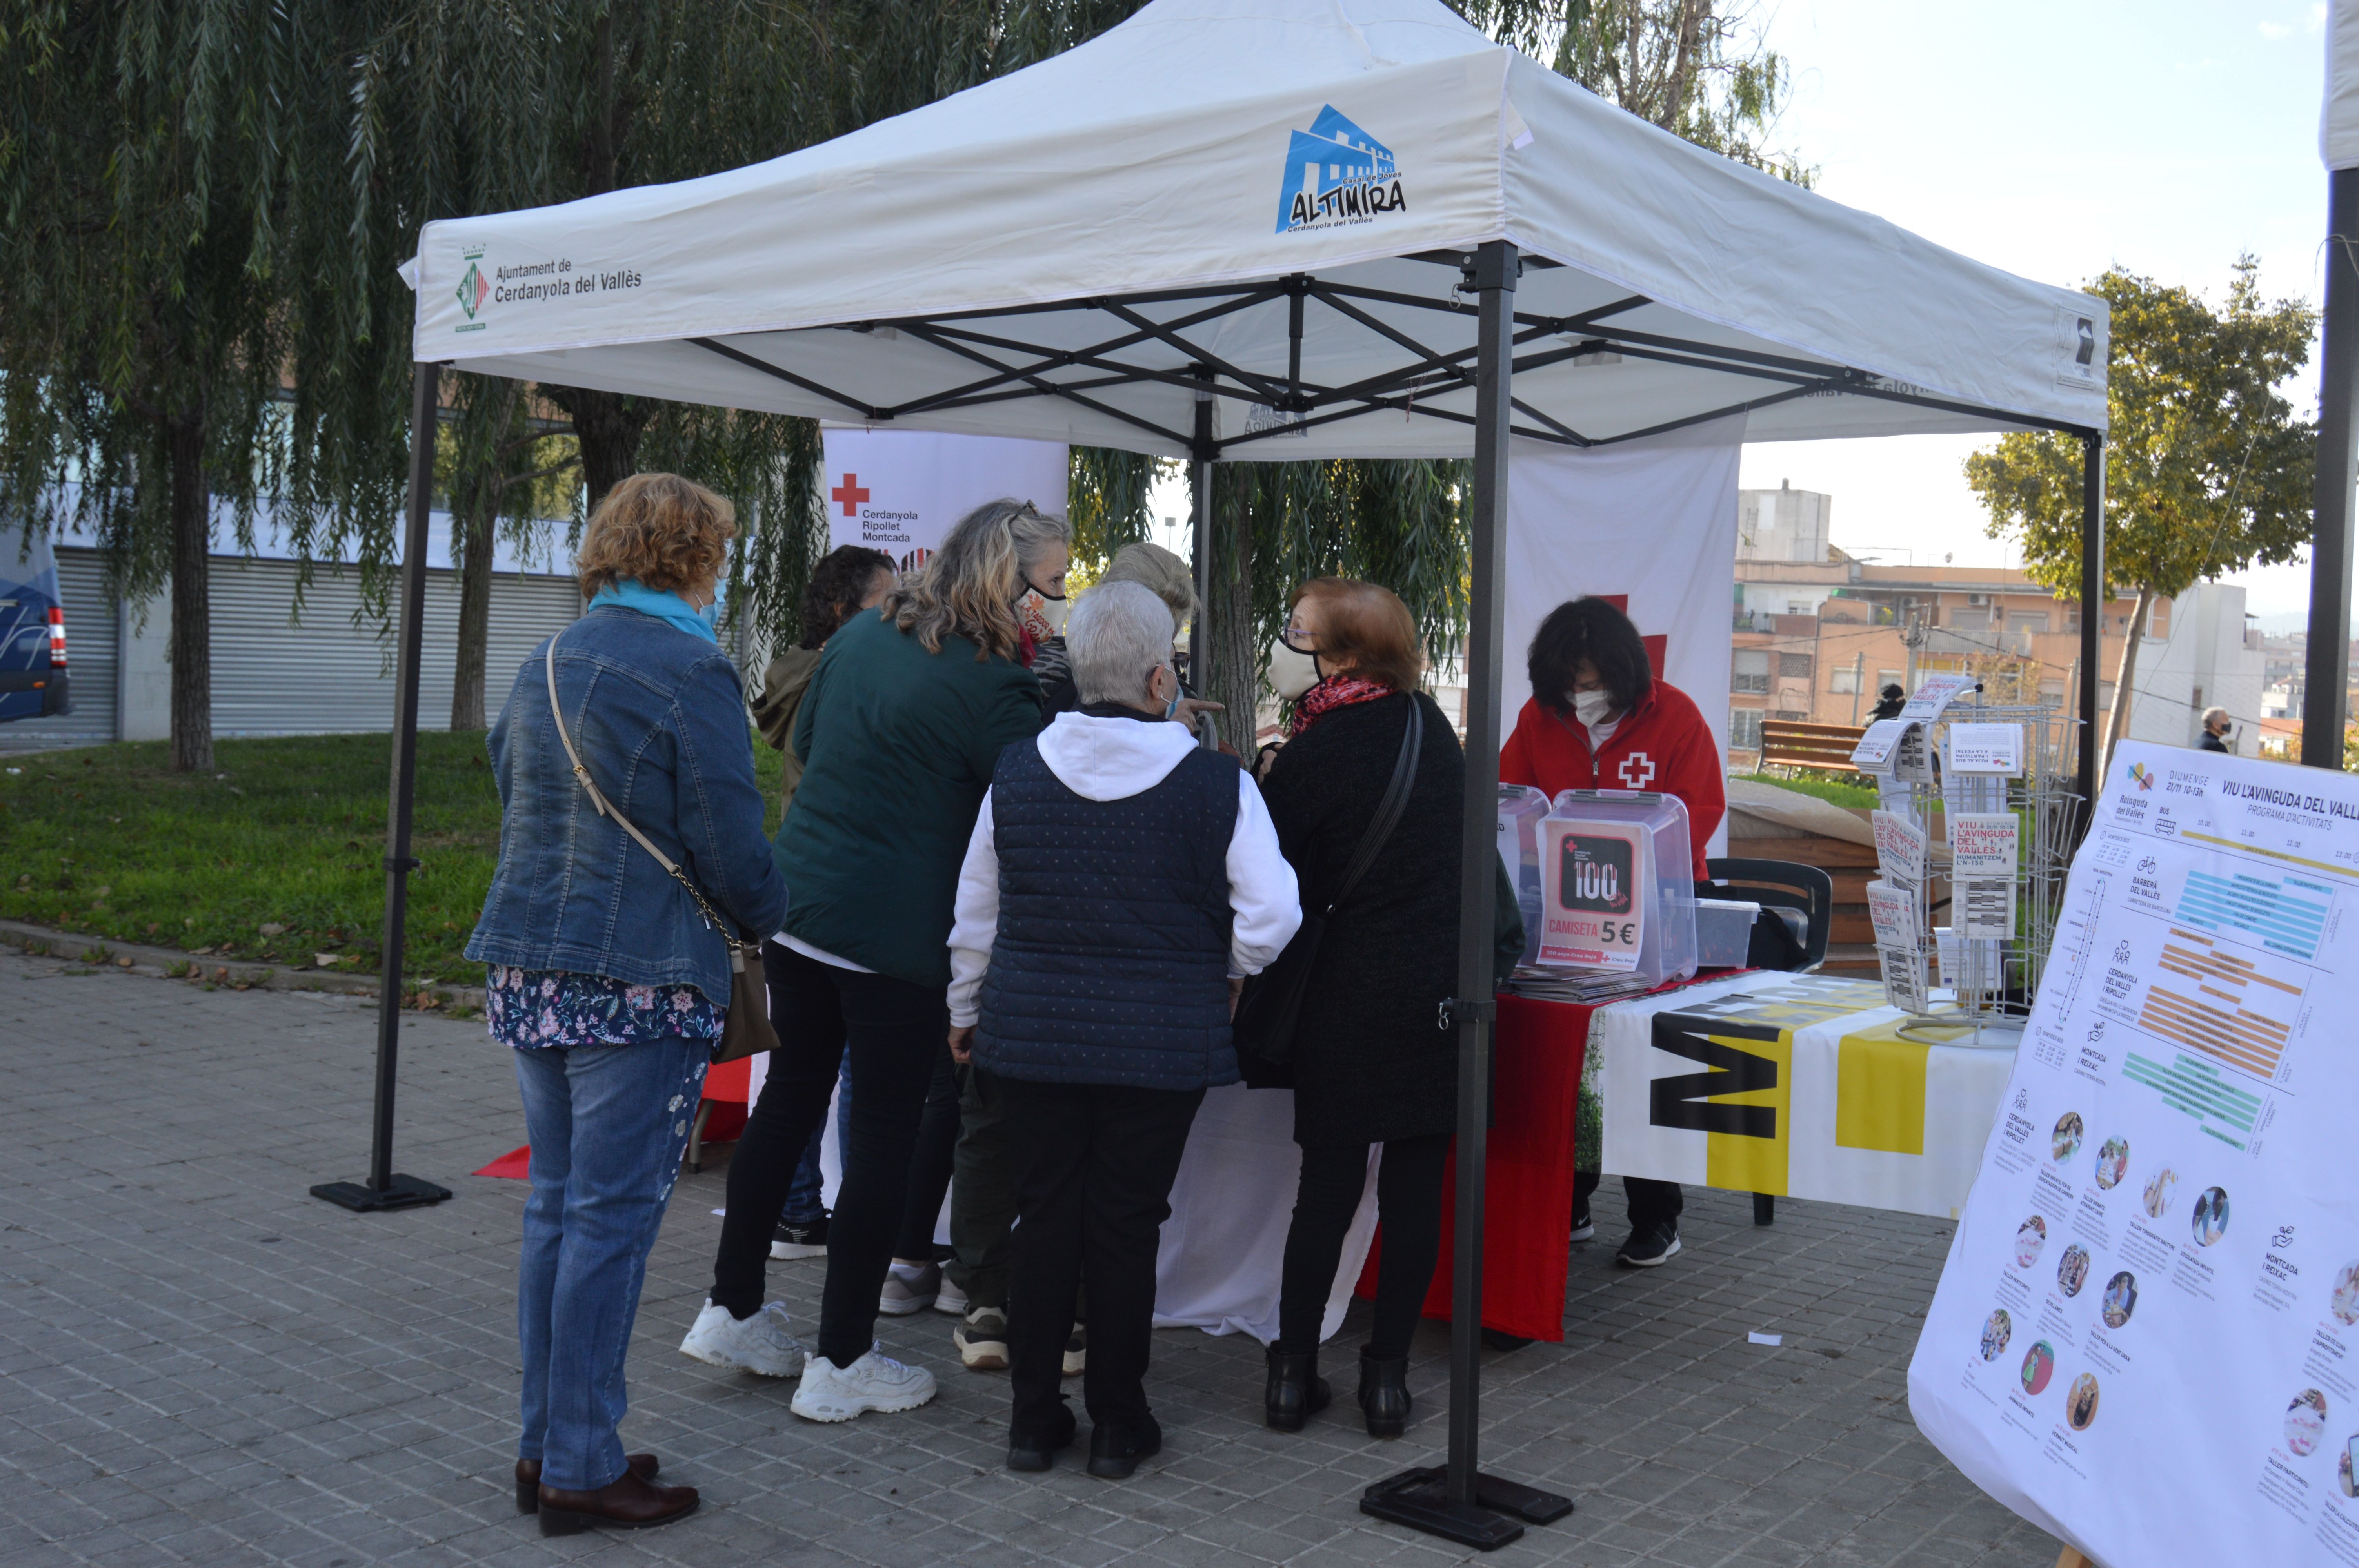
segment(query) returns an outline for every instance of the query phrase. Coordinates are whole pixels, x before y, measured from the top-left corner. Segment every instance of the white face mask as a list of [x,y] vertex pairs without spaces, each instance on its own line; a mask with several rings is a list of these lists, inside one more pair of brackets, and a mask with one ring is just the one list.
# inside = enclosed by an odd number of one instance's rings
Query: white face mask
[[1566,697],[1578,720],[1585,726],[1593,726],[1605,720],[1614,711],[1611,695],[1603,689],[1567,692]]
[[1282,638],[1274,639],[1268,649],[1268,676],[1273,689],[1281,699],[1290,701],[1298,699],[1321,679],[1315,655],[1289,647]]
[[1050,600],[1035,588],[1028,588],[1016,601],[1015,611],[1018,624],[1038,642],[1062,635],[1067,618],[1068,603],[1064,597]]

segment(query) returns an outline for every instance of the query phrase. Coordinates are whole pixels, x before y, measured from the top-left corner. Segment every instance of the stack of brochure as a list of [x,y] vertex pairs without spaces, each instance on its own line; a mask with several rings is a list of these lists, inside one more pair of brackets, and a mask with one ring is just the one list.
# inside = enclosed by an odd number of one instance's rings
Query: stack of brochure
[[1623,971],[1518,967],[1504,989],[1509,994],[1538,1000],[1594,1005],[1647,992],[1654,988],[1649,979]]

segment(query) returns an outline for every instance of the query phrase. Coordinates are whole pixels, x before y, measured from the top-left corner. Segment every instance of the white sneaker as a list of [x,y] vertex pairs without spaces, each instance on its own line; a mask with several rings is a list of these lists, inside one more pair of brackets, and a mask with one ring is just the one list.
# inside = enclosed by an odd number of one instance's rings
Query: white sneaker
[[864,1411],[892,1412],[914,1409],[933,1400],[938,1390],[933,1374],[921,1368],[905,1366],[874,1347],[848,1368],[838,1368],[825,1357],[814,1354],[807,1358],[800,1381],[789,1407],[794,1414],[814,1422],[831,1422],[847,1421]]
[[709,1365],[744,1369],[765,1377],[790,1378],[804,1370],[806,1349],[786,1330],[789,1318],[782,1303],[773,1302],[743,1321],[708,1300],[679,1348],[684,1355]]
[[950,1315],[963,1318],[969,1310],[970,1303],[967,1294],[950,1279],[945,1271],[933,1303],[933,1310]]

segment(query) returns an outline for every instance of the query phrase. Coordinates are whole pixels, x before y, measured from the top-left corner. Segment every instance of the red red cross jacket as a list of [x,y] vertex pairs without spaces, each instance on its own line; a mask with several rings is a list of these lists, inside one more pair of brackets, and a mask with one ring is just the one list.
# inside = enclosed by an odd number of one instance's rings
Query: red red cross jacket
[[1534,699],[1526,702],[1500,756],[1500,782],[1536,786],[1552,796],[1562,790],[1589,788],[1655,790],[1677,795],[1687,807],[1695,881],[1706,880],[1706,846],[1725,813],[1724,766],[1708,726],[1690,697],[1658,678],[1593,756],[1586,731],[1570,714],[1559,715]]

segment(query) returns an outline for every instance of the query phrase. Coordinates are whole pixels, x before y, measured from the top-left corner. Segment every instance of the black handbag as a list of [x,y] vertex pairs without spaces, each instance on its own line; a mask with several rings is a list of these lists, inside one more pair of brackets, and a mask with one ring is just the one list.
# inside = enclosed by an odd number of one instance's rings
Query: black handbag
[[1233,1025],[1233,1039],[1245,1080],[1254,1087],[1291,1087],[1296,1033],[1308,983],[1331,917],[1367,872],[1397,826],[1412,788],[1422,739],[1422,704],[1410,693],[1404,736],[1389,783],[1339,883],[1313,913],[1306,900],[1305,920],[1285,949],[1263,972],[1245,980]]

